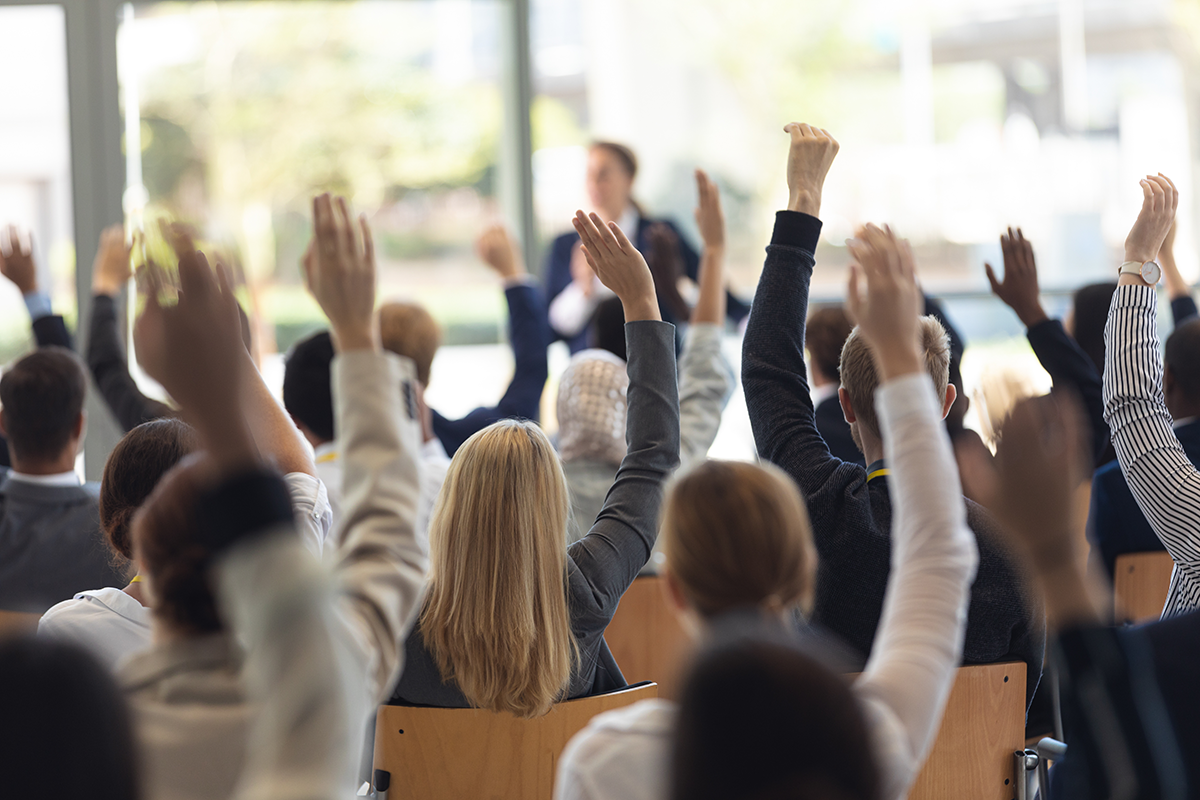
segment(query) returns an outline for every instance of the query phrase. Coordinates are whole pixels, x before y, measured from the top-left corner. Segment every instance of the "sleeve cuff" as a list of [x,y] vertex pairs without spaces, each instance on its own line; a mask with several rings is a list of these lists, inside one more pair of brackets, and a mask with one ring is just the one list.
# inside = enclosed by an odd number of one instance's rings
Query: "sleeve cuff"
[[295,525],[290,493],[287,485],[278,475],[263,471],[253,471],[224,481],[218,487],[203,494],[197,505],[197,521],[200,533],[213,558],[233,545],[269,532],[283,525]]
[[822,227],[821,221],[815,217],[804,213],[778,210],[771,245],[795,246],[814,254]]
[[1156,286],[1119,285],[1114,296],[1112,307],[1117,308],[1139,310],[1156,310],[1156,303],[1157,299]]
[[23,295],[23,299],[31,319],[35,320],[53,315],[52,304],[50,296],[46,292],[40,291],[33,291]]
[[516,276],[503,279],[503,284],[505,291],[510,289],[528,286],[532,287],[537,285],[537,281],[534,276],[527,274],[523,274]]

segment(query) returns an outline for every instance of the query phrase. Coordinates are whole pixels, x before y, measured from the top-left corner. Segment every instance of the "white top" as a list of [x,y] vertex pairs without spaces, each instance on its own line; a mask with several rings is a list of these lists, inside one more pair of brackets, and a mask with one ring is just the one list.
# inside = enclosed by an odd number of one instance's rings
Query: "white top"
[[[67,640],[84,647],[114,672],[127,656],[149,649],[151,645],[151,610],[118,588],[107,588],[81,592],[72,599],[60,602],[46,612],[39,623],[38,634]],[[302,473],[292,473],[283,477],[290,493],[296,521],[296,530],[307,550],[319,557],[331,527],[332,516],[324,485],[317,479]]]
[[124,658],[149,647],[151,642],[151,611],[121,589],[109,587],[77,593],[73,599],[61,602],[47,610],[40,620],[37,632],[39,636],[46,636],[78,645],[89,651],[106,666],[114,671]]
[[336,442],[328,442],[314,448],[314,459],[317,476],[325,486],[331,510],[333,524],[337,524],[341,517],[341,504],[342,466]]
[[35,485],[50,486],[63,486],[76,487],[82,485],[82,481],[78,474],[74,471],[45,475],[34,475],[10,471],[8,475],[8,480],[16,480]]
[[[892,469],[893,525],[892,568],[878,631],[867,667],[852,687],[866,714],[886,800],[898,800],[907,794],[933,743],[961,656],[970,586],[979,560],[976,544],[967,524],[956,465],[931,380],[925,375],[910,375],[887,383],[876,392],[876,404]],[[660,800],[667,796],[667,767],[675,705],[664,700],[652,700],[596,716],[567,746],[559,762],[555,791],[556,800]]]

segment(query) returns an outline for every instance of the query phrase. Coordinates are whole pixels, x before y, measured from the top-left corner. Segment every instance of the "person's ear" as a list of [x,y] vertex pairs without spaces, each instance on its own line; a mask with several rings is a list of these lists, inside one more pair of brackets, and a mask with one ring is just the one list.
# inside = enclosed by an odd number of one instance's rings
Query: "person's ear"
[[944,420],[948,415],[957,397],[957,388],[952,384],[947,384],[942,417]]
[[843,411],[844,418],[848,424],[854,424],[857,420],[850,398],[848,391],[843,387],[839,386],[838,393],[838,397],[840,405]]

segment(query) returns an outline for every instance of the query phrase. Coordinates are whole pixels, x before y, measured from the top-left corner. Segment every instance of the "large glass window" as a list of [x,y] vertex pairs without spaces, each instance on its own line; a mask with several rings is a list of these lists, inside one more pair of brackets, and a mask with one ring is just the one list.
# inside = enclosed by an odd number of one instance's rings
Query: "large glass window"
[[[7,76],[4,102],[0,103],[0,226],[6,239],[8,226],[15,226],[23,243],[31,237],[39,271],[39,286],[50,294],[56,311],[74,319],[77,311],[74,278],[75,257],[73,244],[64,15],[61,6],[0,7],[0,30],[4,31],[4,46],[0,48],[0,73]],[[8,362],[31,346],[29,320],[20,294],[10,282],[0,278],[0,363]]]

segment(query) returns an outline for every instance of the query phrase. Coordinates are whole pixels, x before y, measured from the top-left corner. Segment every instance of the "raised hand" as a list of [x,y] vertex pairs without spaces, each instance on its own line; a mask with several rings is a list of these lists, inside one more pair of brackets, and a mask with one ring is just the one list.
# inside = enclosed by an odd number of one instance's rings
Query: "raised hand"
[[[1178,202],[1178,191],[1170,179],[1160,173],[1158,176],[1148,176],[1140,182],[1144,195],[1143,206],[1125,241],[1125,261],[1143,262],[1152,260],[1157,256],[1174,220]],[[1138,276],[1122,275],[1122,280]]]
[[334,199],[327,193],[314,198],[314,240],[310,244],[302,260],[307,287],[330,320],[334,343],[339,351],[358,349],[377,349],[379,333],[374,317],[376,282],[376,269],[373,241],[365,215],[359,217],[358,224],[362,237],[361,243],[347,201],[341,197]]
[[116,296],[125,286],[132,275],[132,267],[130,258],[131,248],[126,242],[123,226],[113,225],[104,229],[100,236],[97,253],[93,263],[93,295]]
[[1015,312],[1027,329],[1045,320],[1047,316],[1040,302],[1038,276],[1032,245],[1024,236],[1020,228],[1015,231],[1010,227],[1000,238],[1004,264],[1003,282],[998,280],[991,264],[985,262],[985,271],[993,292],[998,297]]
[[602,282],[620,298],[627,321],[644,320],[661,320],[653,278],[646,261],[614,222],[606,224],[594,213],[587,215],[580,209],[572,221],[581,238],[582,249],[588,264]]
[[840,146],[837,141],[825,130],[802,123],[793,122],[784,127],[784,131],[790,134],[791,138],[787,170],[789,197],[788,210],[819,216],[824,180]]
[[720,200],[720,194],[716,185],[703,170],[697,169],[695,173],[698,193],[698,203],[695,213],[695,219],[706,251],[712,249],[723,249],[725,245],[725,223]]
[[21,241],[19,233],[15,226],[8,226],[7,247],[0,247],[0,273],[13,282],[23,295],[38,291],[37,269],[32,254],[32,241],[27,249]]
[[846,242],[854,261],[851,265],[846,306],[848,315],[870,347],[884,380],[923,370],[919,341],[919,318],[923,305],[923,298],[917,283],[911,250],[906,240],[898,239],[890,229],[868,224],[857,232],[856,238]]
[[484,231],[475,242],[476,251],[480,258],[503,278],[507,280],[525,275],[526,270],[515,242],[503,225],[496,225]]
[[[149,375],[160,383],[182,408],[185,416],[201,433],[208,448],[220,464],[228,470],[257,460],[258,456],[239,401],[247,355],[241,337],[240,320],[228,270],[219,264],[215,276],[204,254],[189,243],[179,242],[179,284],[175,287],[162,269],[152,262],[143,269],[141,285],[145,296],[145,306],[133,330],[138,362]],[[177,296],[176,304],[166,305],[162,299],[173,290]]]
[[686,319],[689,313],[688,305],[680,293],[678,287],[678,282],[685,272],[680,250],[679,239],[676,233],[664,223],[654,223],[647,231],[648,249],[647,262],[654,280],[655,290],[661,302],[674,316],[678,320]]

